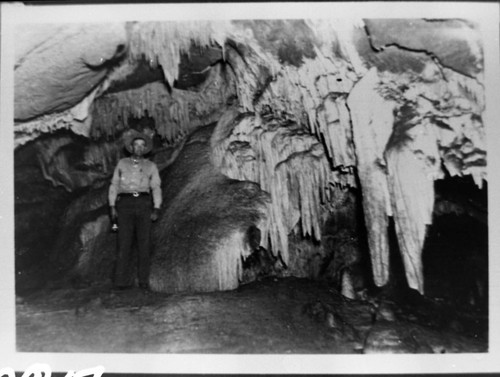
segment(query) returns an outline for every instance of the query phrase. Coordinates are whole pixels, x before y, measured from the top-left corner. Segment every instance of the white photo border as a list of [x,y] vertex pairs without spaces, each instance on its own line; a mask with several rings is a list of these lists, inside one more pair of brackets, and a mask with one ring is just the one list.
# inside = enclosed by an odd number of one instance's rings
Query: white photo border
[[[280,2],[276,3],[178,3],[62,5],[25,6],[21,3],[3,3],[1,9],[1,110],[0,139],[2,143],[0,154],[3,164],[0,187],[0,238],[2,242],[0,253],[0,296],[2,300],[0,312],[0,369],[9,367],[22,372],[35,363],[48,364],[54,372],[82,370],[102,365],[107,373],[138,373],[143,374],[170,373],[231,374],[365,374],[390,373],[483,373],[500,372],[500,330],[498,322],[500,315],[500,235],[498,230],[500,182],[497,174],[500,170],[500,116],[499,7],[498,3],[452,2],[323,2],[314,3]],[[17,23],[62,22],[105,22],[137,20],[238,19],[327,18],[453,18],[474,19],[481,25],[485,45],[486,107],[485,121],[488,147],[490,301],[489,352],[484,354],[396,355],[228,355],[124,354],[20,353],[15,350],[14,239],[14,211],[13,168],[14,164],[13,99],[13,29]]]

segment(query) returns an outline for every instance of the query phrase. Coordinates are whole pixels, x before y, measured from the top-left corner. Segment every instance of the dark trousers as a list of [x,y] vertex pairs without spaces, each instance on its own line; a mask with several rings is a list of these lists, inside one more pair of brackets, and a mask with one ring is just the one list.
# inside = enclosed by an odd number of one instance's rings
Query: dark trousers
[[[150,240],[152,204],[150,196],[141,196],[137,197],[127,196],[123,196],[117,201],[116,206],[118,217],[118,251],[115,274],[115,278],[114,285],[124,287],[133,285],[134,279],[132,275],[134,270],[134,262],[137,261],[137,269],[139,284],[148,284],[151,245]],[[135,259],[132,247],[134,238],[137,242],[138,259]]]

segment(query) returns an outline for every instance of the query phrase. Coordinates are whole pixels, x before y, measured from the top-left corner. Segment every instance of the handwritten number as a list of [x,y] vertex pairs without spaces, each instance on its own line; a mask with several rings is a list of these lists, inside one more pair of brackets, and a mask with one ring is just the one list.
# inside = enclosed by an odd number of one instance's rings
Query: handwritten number
[[[23,373],[22,377],[51,377],[52,372],[51,367],[47,364],[36,363],[32,365]],[[97,366],[95,367],[86,369],[78,371],[68,371],[65,377],[86,377],[90,376],[97,377],[101,377],[106,369],[102,366]],[[9,367],[4,368],[0,369],[0,377],[16,377],[13,369]]]
[[0,369],[0,377],[6,377],[4,376],[11,377],[15,377],[15,373],[13,369],[7,367],[5,368]]
[[22,377],[51,377],[51,373],[52,373],[50,366],[47,364],[42,364],[38,363],[40,364],[34,364],[29,367],[28,368],[23,374]]
[[89,368],[85,369],[77,372],[71,371],[66,374],[66,377],[86,377],[88,376],[101,377],[105,370],[103,366],[95,366],[97,367]]

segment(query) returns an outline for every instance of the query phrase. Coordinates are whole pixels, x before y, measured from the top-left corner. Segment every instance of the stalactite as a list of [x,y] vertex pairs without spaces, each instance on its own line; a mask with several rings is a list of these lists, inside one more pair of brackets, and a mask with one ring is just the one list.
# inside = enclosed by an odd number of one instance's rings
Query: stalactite
[[310,115],[311,127],[315,131],[316,123],[316,116],[311,113],[322,103],[323,99],[329,95],[343,93],[348,93],[351,89],[354,83],[359,78],[350,70],[350,66],[346,62],[331,54],[325,55],[318,48],[315,49],[316,57],[313,59],[304,58],[304,62],[300,67],[286,66],[277,74],[276,78],[269,86],[268,90],[263,95],[259,101],[259,105],[257,109],[268,104],[271,99],[273,99],[273,110],[295,114],[297,120],[303,119],[302,111],[305,111],[307,115]]
[[[421,75],[410,72],[394,74],[387,72],[378,75],[373,69],[360,81],[349,95],[348,104],[351,112],[359,175],[363,193],[363,202],[375,281],[377,285],[386,284],[388,276],[387,214],[394,217],[398,241],[409,285],[423,293],[424,287],[421,254],[425,238],[426,225],[431,224],[434,201],[433,181],[442,178],[441,160],[451,175],[472,174],[479,188],[486,177],[485,162],[484,133],[481,121],[481,114],[484,109],[484,94],[479,82],[438,66],[430,60]],[[392,129],[392,108],[411,109],[416,116],[405,119],[408,114],[399,113],[397,121]],[[389,188],[390,196],[386,196]]]
[[350,93],[347,102],[351,115],[354,141],[357,159],[358,176],[360,180],[363,198],[363,207],[368,236],[368,241],[372,263],[372,267],[375,283],[379,286],[385,285],[389,278],[389,246],[387,229],[388,223],[387,216],[392,214],[384,158],[384,151],[392,131],[394,104],[382,98],[376,89],[379,83],[379,79],[376,68],[372,68],[357,84]]
[[323,106],[318,109],[318,113],[317,120],[318,120],[319,132],[323,135],[329,156],[332,158],[333,166],[341,166],[346,167],[351,166],[355,166],[356,162],[354,153],[349,110],[346,105],[344,96],[340,96],[335,99],[329,96],[324,101]]
[[287,121],[281,122],[272,118],[266,119],[250,114],[239,116],[236,111],[231,111],[221,119],[212,138],[213,158],[215,165],[220,167],[224,174],[234,179],[247,180],[259,183],[262,189],[270,193],[271,199],[267,228],[262,230],[264,243],[269,238],[274,253],[280,252],[285,264],[289,258],[288,236],[300,220],[302,236],[311,236],[320,241],[321,233],[322,206],[328,200],[335,200],[332,190],[335,186],[350,187],[356,185],[351,171],[345,172],[331,169],[323,146],[317,139],[298,124],[291,124]]
[[316,38],[322,42],[321,48],[324,53],[328,51],[339,50],[342,55],[341,57],[348,61],[352,66],[357,75],[361,77],[368,71],[363,63],[358,53],[354,44],[353,37],[355,30],[361,30],[365,27],[362,19],[345,19],[324,18],[318,19],[306,20],[306,22],[315,33]]
[[[294,152],[285,160],[279,163],[275,168],[275,172],[278,177],[278,181],[284,186],[280,193],[288,193],[291,199],[283,198],[282,205],[289,205],[296,202],[301,215],[301,225],[303,236],[314,236],[318,241],[321,236],[320,224],[321,191],[328,188],[328,178],[330,178],[328,162],[325,157],[323,147],[319,144],[314,144],[309,149],[299,152]],[[285,209],[284,214],[291,213]]]
[[432,216],[434,205],[434,180],[441,177],[440,158],[435,135],[432,124],[420,122],[407,131],[406,136],[408,137],[404,143],[393,147],[386,151],[386,158],[388,170],[389,189],[391,196],[396,232],[408,283],[410,287],[424,294],[423,268],[421,255],[426,234],[426,227],[432,223]]
[[[307,124],[318,139],[324,139],[334,166],[347,168],[355,164],[354,154],[352,149],[350,120],[348,111],[345,105],[345,97],[361,74],[366,72],[352,44],[352,39],[340,42],[337,38],[337,33],[344,35],[351,33],[350,29],[358,26],[359,22],[345,23],[340,22],[336,23],[318,23],[323,29],[328,30],[328,35],[317,35],[321,47],[314,47],[314,59],[305,58],[299,67],[279,64],[276,58],[263,52],[255,42],[244,35],[235,35],[236,40],[246,45],[243,52],[239,53],[234,49],[229,49],[227,53],[228,59],[235,72],[237,82],[239,103],[243,111],[253,111],[263,114],[271,112],[278,120],[288,116],[292,122]],[[335,55],[333,45],[341,42],[344,53],[350,57],[352,63],[348,63],[340,57]],[[270,74],[270,80],[261,93],[262,84],[259,79],[261,75],[264,66]],[[313,30],[318,22],[310,21]],[[354,70],[352,64],[357,65]]]
[[133,116],[139,118],[147,114],[155,119],[160,134],[169,140],[182,131],[180,123],[189,124],[186,120],[188,109],[184,107],[172,98],[164,84],[160,83],[152,83],[137,89],[128,90],[115,94],[110,94],[102,97],[96,101],[94,108],[94,119],[97,119],[93,124],[92,133],[92,137],[109,136],[113,135],[118,131],[122,130],[126,128],[126,122],[129,116]]
[[145,22],[135,23],[131,25],[129,49],[130,60],[134,60],[140,58],[145,57],[152,67],[160,65],[163,70],[166,80],[172,88],[178,76],[179,70],[179,65],[182,53],[188,53],[193,43],[201,48],[207,47],[216,43],[224,47],[225,40],[232,27],[229,21],[166,21],[164,22]]
[[96,120],[92,123],[91,136],[96,138],[103,136],[109,137],[126,129],[126,121],[129,116],[142,117],[147,115],[154,118],[157,130],[160,136],[165,139],[171,144],[197,127],[214,122],[220,118],[223,110],[235,92],[234,84],[228,73],[223,73],[220,64],[212,68],[209,76],[204,84],[196,91],[188,91],[173,89],[171,94],[164,84],[159,82],[152,83],[139,88],[106,95],[99,98],[95,103],[92,117]]
[[358,78],[351,68],[349,64],[330,53],[326,54],[316,48],[315,52],[317,56],[313,59],[304,58],[304,63],[299,67],[285,66],[261,97],[255,107],[257,111],[262,113],[268,111],[269,104],[272,103],[271,111],[278,119],[284,114],[291,114],[292,119],[300,123],[309,125],[310,129],[319,139],[323,138],[327,147],[328,154],[332,159],[334,167],[347,166],[353,166],[355,162],[352,148],[350,119],[348,111],[345,105],[345,98]]
[[483,181],[487,179],[486,164],[486,151],[484,126],[482,122],[482,114],[485,108],[484,87],[480,81],[460,74],[450,69],[437,66],[435,62],[429,62],[422,77],[410,73],[395,75],[386,72],[381,75],[381,83],[378,91],[387,99],[395,100],[401,106],[407,103],[412,103],[416,110],[425,118],[431,120],[438,135],[441,159],[451,176],[471,174],[478,187],[482,187]]

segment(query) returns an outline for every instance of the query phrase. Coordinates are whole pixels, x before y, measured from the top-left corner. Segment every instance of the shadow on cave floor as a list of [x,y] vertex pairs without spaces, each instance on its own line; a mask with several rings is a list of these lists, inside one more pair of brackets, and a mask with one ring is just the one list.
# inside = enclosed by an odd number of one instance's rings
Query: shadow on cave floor
[[234,291],[208,293],[166,295],[134,289],[116,292],[105,286],[72,289],[62,288],[42,291],[17,300],[17,351],[24,352],[172,353],[285,354],[403,353],[487,352],[487,330],[467,332],[456,311],[444,310],[434,301],[410,295],[404,304],[394,295],[379,292],[365,300],[347,300],[325,283],[297,278],[269,278],[242,286]]

